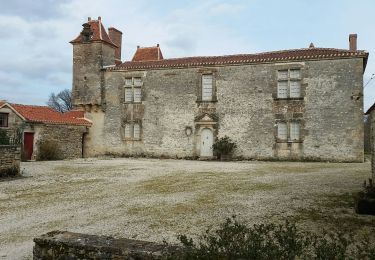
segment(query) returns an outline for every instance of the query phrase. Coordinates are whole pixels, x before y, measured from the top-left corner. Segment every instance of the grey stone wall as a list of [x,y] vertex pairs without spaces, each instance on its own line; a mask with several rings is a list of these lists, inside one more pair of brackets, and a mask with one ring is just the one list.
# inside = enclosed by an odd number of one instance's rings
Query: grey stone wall
[[90,43],[73,44],[73,76],[72,97],[74,105],[84,105],[88,104],[93,105],[102,105],[102,72],[101,70],[103,66],[114,65],[115,63],[114,57],[115,53],[115,48],[106,44],[99,42]]
[[[200,131],[204,127],[209,127],[214,131],[215,137],[229,136],[239,145],[234,156],[247,159],[327,160],[332,161],[363,161],[363,110],[362,87],[363,61],[360,57],[351,59],[319,60],[311,61],[197,68],[169,69],[152,69],[145,71],[107,71],[104,75],[104,89],[106,106],[98,111],[87,111],[86,116],[91,119],[102,118],[98,121],[93,120],[94,124],[89,133],[91,156],[108,153],[128,155],[140,155],[180,157],[190,157],[199,156]],[[296,100],[276,100],[277,69],[300,67],[302,74],[302,88],[303,98]],[[290,120],[294,119],[301,121],[301,142],[278,142],[276,136],[276,124],[279,119]],[[125,104],[123,98],[125,77],[143,77],[142,104]],[[212,102],[201,102],[200,97],[200,81],[202,73],[213,72],[216,100]],[[124,123],[136,120],[141,121],[141,140],[137,141],[124,140]],[[210,117],[211,122],[198,122],[206,114]],[[192,136],[187,136],[185,130],[188,126],[194,130]]]
[[9,170],[14,169],[19,173],[20,168],[21,154],[21,148],[20,146],[6,145],[0,145],[0,177],[6,174]]
[[40,148],[40,144],[46,141],[51,141],[57,144],[57,148],[59,152],[60,158],[58,159],[63,159],[82,158],[82,142],[83,134],[87,131],[85,126],[61,125],[41,125],[37,131],[36,140],[36,158],[38,158],[38,153]]
[[372,110],[368,117],[368,119],[370,127],[370,138],[369,138],[371,154],[371,164],[372,180],[375,181],[375,110]]
[[68,232],[54,231],[41,236],[34,239],[33,260],[52,259],[135,259],[163,259],[163,253],[168,252],[172,254],[177,251],[176,248],[160,245],[155,243],[128,239],[115,239],[111,237],[88,235]]

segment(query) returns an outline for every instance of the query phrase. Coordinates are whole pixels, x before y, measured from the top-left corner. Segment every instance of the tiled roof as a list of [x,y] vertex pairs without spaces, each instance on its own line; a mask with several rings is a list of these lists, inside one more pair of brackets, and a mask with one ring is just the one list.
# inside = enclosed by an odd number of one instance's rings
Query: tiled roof
[[84,111],[73,110],[65,113],[61,113],[56,111],[51,108],[46,106],[25,105],[19,104],[5,103],[1,104],[0,102],[0,107],[5,104],[9,104],[16,112],[30,122],[46,123],[55,124],[81,125],[91,125],[92,123],[88,120],[84,118]]
[[159,46],[154,46],[156,47],[138,47],[132,59],[132,61],[150,61],[163,60],[163,56]]
[[122,64],[112,68],[108,68],[108,70],[131,70],[157,68],[180,68],[189,67],[223,65],[254,64],[260,63],[293,61],[331,59],[348,58],[357,57],[364,58],[364,66],[366,66],[368,55],[367,51],[352,51],[343,49],[321,48],[310,47],[312,48],[297,49],[268,52],[253,54],[244,54],[220,56],[213,56],[191,57],[146,61],[129,61],[122,63]]
[[[97,20],[91,20],[87,22],[90,26],[90,27],[93,32],[92,36],[91,41],[96,42],[97,42],[101,41],[109,44],[113,46],[118,47],[116,44],[114,44],[108,35],[100,19]],[[84,42],[83,41],[83,37],[81,33],[73,40],[69,42],[73,44]]]

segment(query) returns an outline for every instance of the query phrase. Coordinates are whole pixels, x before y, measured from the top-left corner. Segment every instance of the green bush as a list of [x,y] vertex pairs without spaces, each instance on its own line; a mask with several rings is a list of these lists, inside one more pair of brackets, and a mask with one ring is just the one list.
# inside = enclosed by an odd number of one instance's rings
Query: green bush
[[6,169],[1,170],[0,173],[0,178],[5,177],[15,177],[19,175],[20,175],[19,170],[19,168],[15,166],[11,167],[10,167]]
[[238,221],[235,217],[227,219],[217,230],[207,230],[205,234],[197,242],[185,235],[180,235],[179,240],[182,245],[181,253],[177,256],[168,256],[169,259],[255,259],[259,260],[274,259],[375,259],[375,251],[373,246],[367,240],[361,241],[355,241],[353,237],[347,234],[341,233],[324,232],[319,235],[298,230],[295,224],[288,222],[280,225],[270,224],[266,224],[254,225],[250,227]]
[[7,133],[4,129],[0,129],[0,145],[9,145],[10,143],[10,138],[9,138]]
[[37,159],[37,160],[42,161],[56,160],[60,160],[61,158],[59,148],[57,142],[53,141],[45,141],[39,144]]
[[237,146],[228,136],[224,136],[216,141],[213,145],[212,147],[215,152],[220,156],[221,155],[228,155],[232,153]]

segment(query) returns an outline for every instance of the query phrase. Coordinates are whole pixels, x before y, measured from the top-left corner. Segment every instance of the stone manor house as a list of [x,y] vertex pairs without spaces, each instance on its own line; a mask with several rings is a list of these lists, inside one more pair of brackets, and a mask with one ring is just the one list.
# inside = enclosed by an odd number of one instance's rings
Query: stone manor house
[[122,32],[114,28],[108,28],[108,34],[99,16],[97,20],[88,19],[81,32],[71,43],[73,47],[73,102],[76,108],[81,110],[92,124],[84,136],[83,144],[84,156],[93,156],[107,154],[188,158],[213,158],[212,144],[218,137],[229,136],[238,146],[233,157],[248,159],[320,160],[360,162],[364,160],[363,141],[363,76],[369,53],[357,49],[357,34],[349,35],[349,49],[319,48],[312,44],[307,48],[237,55],[172,58],[164,58],[159,45],[152,47],[137,47],[132,61],[121,61]]

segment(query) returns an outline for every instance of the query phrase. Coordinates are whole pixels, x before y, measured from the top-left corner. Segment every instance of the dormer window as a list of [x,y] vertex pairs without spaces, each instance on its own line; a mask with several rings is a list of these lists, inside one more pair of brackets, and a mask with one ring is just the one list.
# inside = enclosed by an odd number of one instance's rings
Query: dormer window
[[91,40],[93,33],[93,32],[89,23],[86,23],[82,25],[83,27],[83,29],[81,33],[83,38],[83,42],[89,42]]

